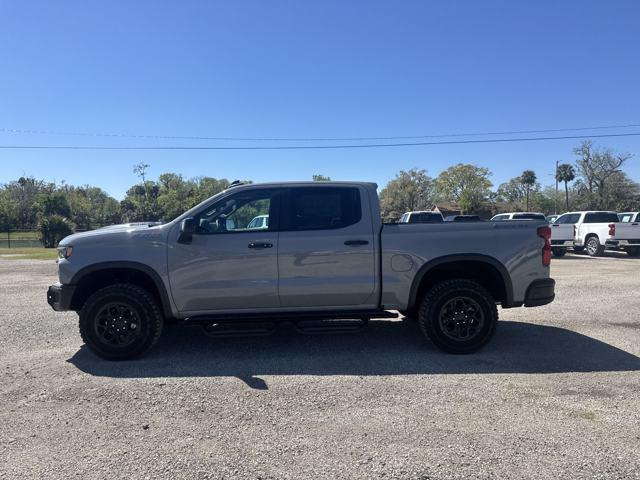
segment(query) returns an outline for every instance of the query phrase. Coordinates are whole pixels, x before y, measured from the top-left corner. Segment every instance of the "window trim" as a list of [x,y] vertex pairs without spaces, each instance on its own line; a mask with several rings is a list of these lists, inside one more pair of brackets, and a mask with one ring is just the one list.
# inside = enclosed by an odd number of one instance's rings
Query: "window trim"
[[[362,222],[364,215],[362,200],[363,196],[360,187],[353,186],[319,185],[317,186],[295,186],[286,188],[282,193],[280,205],[278,227],[278,232],[296,232],[331,231],[343,229],[347,228]],[[305,189],[333,189],[354,190],[357,192],[358,200],[359,218],[354,222],[347,225],[318,228],[292,228],[288,224],[289,220],[288,216],[293,205],[292,196],[294,190],[302,190]]]
[[[195,231],[193,235],[209,236],[235,234],[252,234],[273,233],[279,231],[279,219],[281,211],[281,197],[283,192],[281,188],[252,188],[239,191],[233,191],[221,198],[208,204],[193,216],[197,223],[200,216],[206,211],[210,209],[220,202],[224,202],[235,196],[239,196],[251,192],[273,192],[270,197],[269,212],[269,221],[267,229],[243,230],[228,230],[208,233]],[[274,215],[272,219],[272,211]]]

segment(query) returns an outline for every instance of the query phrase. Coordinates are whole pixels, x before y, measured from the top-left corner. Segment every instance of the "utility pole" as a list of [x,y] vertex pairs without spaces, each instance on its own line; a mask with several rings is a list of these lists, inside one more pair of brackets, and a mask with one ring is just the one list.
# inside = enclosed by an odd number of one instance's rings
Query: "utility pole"
[[558,187],[558,170],[559,162],[560,161],[556,160],[555,170],[554,174],[555,180],[555,186],[554,207],[554,214],[558,213],[557,207]]

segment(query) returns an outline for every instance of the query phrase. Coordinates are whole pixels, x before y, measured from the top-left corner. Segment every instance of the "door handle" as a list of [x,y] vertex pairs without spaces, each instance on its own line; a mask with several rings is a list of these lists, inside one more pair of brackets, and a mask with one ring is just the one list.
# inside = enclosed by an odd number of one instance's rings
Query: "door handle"
[[248,248],[255,249],[270,248],[274,247],[272,243],[264,242],[252,242],[248,244]]
[[344,245],[351,246],[356,246],[367,245],[369,242],[366,240],[348,240],[344,242]]

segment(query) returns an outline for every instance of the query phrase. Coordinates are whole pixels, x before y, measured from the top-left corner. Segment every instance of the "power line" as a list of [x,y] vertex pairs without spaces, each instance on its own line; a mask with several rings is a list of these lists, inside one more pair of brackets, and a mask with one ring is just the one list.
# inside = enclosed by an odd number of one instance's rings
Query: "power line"
[[640,127],[640,124],[626,124],[622,125],[613,125],[586,127],[551,129],[482,132],[438,134],[406,136],[353,137],[315,138],[281,138],[259,137],[227,137],[205,136],[182,136],[106,133],[69,132],[61,131],[18,129],[0,128],[0,132],[15,134],[26,134],[93,137],[126,138],[154,139],[189,140],[243,141],[270,141],[293,142],[324,141],[360,141],[383,140],[404,140],[434,138],[467,137],[474,136],[501,135],[509,135],[551,133],[625,128]]
[[70,145],[64,146],[14,145],[0,145],[0,149],[40,149],[63,150],[299,150],[322,149],[345,149],[368,148],[383,148],[440,145],[469,144],[490,143],[523,142],[598,138],[640,136],[640,132],[634,133],[605,134],[566,136],[510,138],[506,139],[486,139],[430,142],[390,143],[337,145],[290,145],[268,146],[74,146]]

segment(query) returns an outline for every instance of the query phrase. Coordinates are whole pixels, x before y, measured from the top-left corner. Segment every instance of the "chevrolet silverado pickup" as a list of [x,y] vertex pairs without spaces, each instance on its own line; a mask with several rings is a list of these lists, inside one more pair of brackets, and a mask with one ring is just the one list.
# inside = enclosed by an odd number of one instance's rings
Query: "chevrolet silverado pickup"
[[625,212],[618,214],[619,222],[609,224],[609,237],[604,244],[606,248],[626,251],[629,256],[640,256],[640,212]]
[[[285,321],[308,333],[363,326],[370,318],[396,318],[398,310],[416,319],[422,331],[438,348],[451,353],[472,353],[487,343],[495,332],[498,319],[497,304],[505,308],[544,305],[554,300],[554,280],[550,278],[550,227],[544,222],[529,221],[382,225],[376,184],[341,182],[302,182],[238,185],[225,190],[165,224],[115,227],[71,235],[60,242],[58,249],[59,282],[48,288],[47,299],[55,311],[78,311],[80,335],[89,349],[102,358],[120,360],[142,355],[158,342],[165,320],[184,325],[199,324],[211,335],[227,335],[239,332],[268,333]],[[268,218],[268,222],[253,222],[257,218]]]

